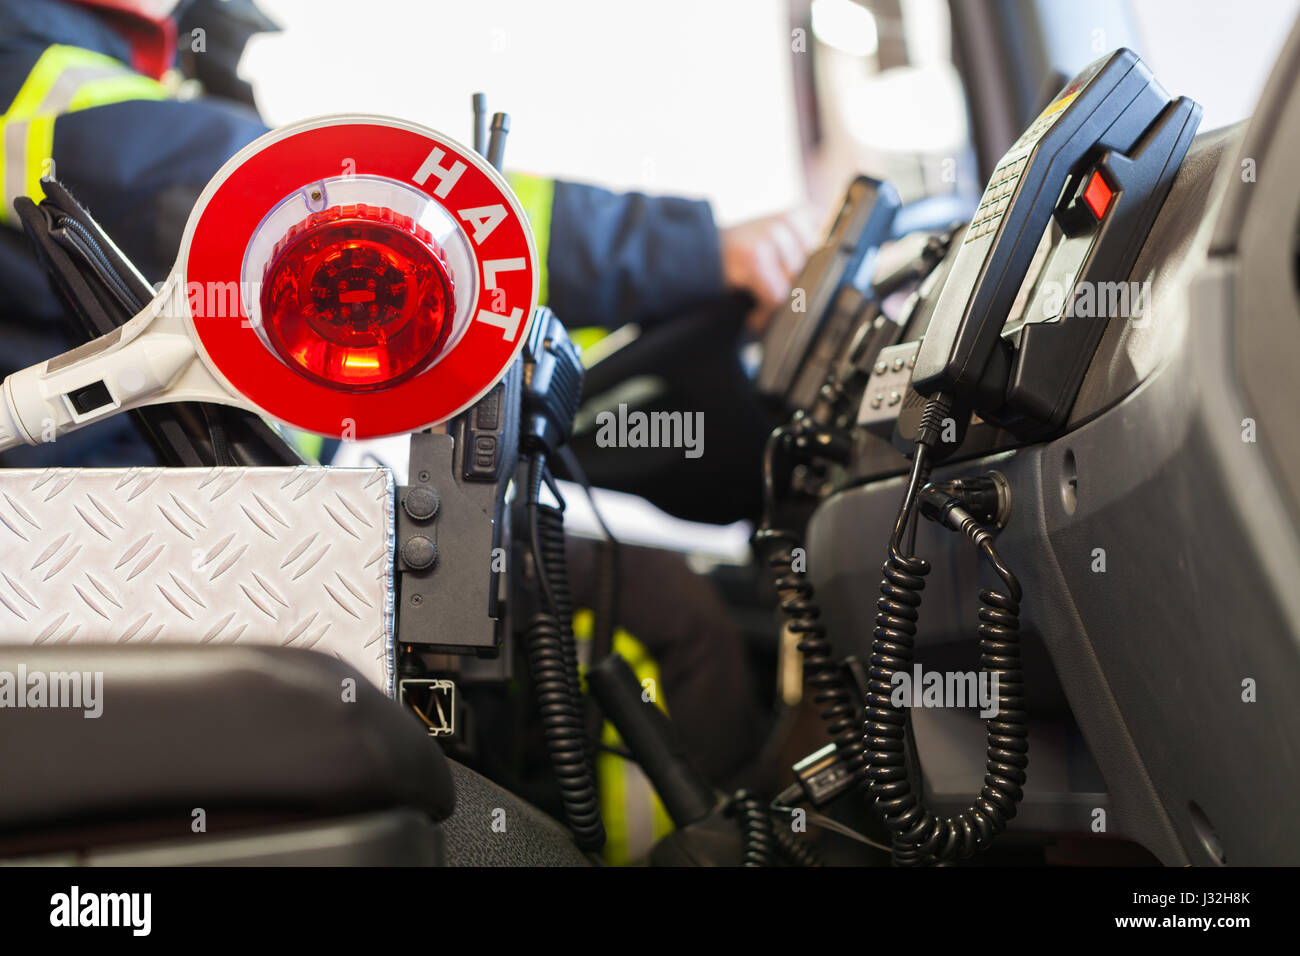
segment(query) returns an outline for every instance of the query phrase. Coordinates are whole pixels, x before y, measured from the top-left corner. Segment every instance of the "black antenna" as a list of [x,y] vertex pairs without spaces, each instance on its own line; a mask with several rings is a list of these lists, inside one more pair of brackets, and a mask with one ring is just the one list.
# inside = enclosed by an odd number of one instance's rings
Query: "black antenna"
[[487,144],[487,107],[485,94],[481,92],[473,93],[472,101],[473,117],[473,149],[481,155],[486,155],[485,151]]
[[502,171],[502,163],[506,139],[509,131],[509,114],[498,112],[493,115],[487,156],[488,160],[498,171]]

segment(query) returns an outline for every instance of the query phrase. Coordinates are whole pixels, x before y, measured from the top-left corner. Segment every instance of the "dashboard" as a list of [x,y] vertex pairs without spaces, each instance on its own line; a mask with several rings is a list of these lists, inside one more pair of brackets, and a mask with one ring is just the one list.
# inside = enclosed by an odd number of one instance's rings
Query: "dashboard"
[[[1275,864],[1294,860],[1300,829],[1289,810],[1300,774],[1300,713],[1288,691],[1300,678],[1300,614],[1292,583],[1300,577],[1293,426],[1260,435],[1259,426],[1296,394],[1280,360],[1297,348],[1294,243],[1298,191],[1278,169],[1246,182],[1244,160],[1271,152],[1300,125],[1300,112],[1287,105],[1295,78],[1280,68],[1253,123],[1196,134],[1199,107],[1165,93],[1135,57],[1116,54],[1092,66],[1063,90],[997,168],[971,225],[945,236],[939,257],[911,277],[909,299],[888,334],[835,333],[840,349],[820,359],[822,390],[786,396],[795,418],[842,437],[822,485],[793,489],[811,499],[806,534],[809,574],[836,657],[870,662],[888,532],[899,510],[921,410],[940,396],[956,425],[930,481],[996,472],[1009,488],[1009,517],[996,533],[997,550],[1015,569],[1025,592],[1020,608],[1030,763],[1023,801],[1007,834],[1105,835],[1137,841],[1163,863]],[[975,666],[974,595],[993,579],[976,554],[934,524],[917,520],[914,548],[933,565],[916,639],[917,657],[931,668]],[[985,777],[981,722],[974,711],[916,709],[912,715],[926,798],[936,813],[956,814]],[[1132,295],[1121,308],[1113,301],[1080,310],[1080,293],[1099,287]],[[1245,256],[1232,236],[1270,237],[1276,253]],[[1052,139],[1046,160],[1033,151]],[[854,403],[835,392],[851,385]],[[1268,306],[1242,311],[1248,298]]]

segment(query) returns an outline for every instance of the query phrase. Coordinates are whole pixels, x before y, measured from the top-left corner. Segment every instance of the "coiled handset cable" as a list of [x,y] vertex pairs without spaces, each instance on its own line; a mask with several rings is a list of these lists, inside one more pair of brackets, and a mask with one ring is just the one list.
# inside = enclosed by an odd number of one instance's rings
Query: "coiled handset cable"
[[[966,508],[967,503],[987,503],[990,479],[928,485],[934,450],[946,419],[953,414],[953,402],[943,393],[930,398],[923,413],[905,495],[891,535],[874,630],[863,739],[869,792],[893,840],[895,862],[904,865],[944,863],[963,859],[988,846],[1016,814],[1026,778],[1028,746],[1019,639],[1020,583],[995,550],[992,533]],[[893,705],[894,674],[911,672],[923,581],[931,569],[929,562],[915,554],[916,524],[923,515],[966,537],[1002,580],[1005,590],[981,589],[979,617],[980,669],[997,677],[998,712],[987,720],[987,761],[983,787],[975,800],[955,817],[939,817],[925,805],[908,708]]]
[[845,366],[831,367],[819,392],[820,410],[796,411],[791,421],[773,430],[765,446],[762,465],[763,521],[752,539],[759,561],[769,569],[788,631],[796,636],[803,663],[804,680],[837,751],[854,783],[864,788],[865,748],[860,728],[863,713],[856,684],[845,672],[844,662],[836,657],[801,556],[805,549],[800,533],[778,524],[777,455],[792,452],[806,460],[820,458],[843,465],[852,456],[853,438],[843,416],[855,407],[881,347],[886,344],[876,332],[877,321],[885,318],[878,304],[886,295],[925,281],[943,261],[959,227],[955,225],[929,239],[914,261],[874,283],[874,298],[849,346],[849,360]]
[[[597,850],[606,842],[594,769],[594,761],[579,678],[577,650],[572,627],[573,601],[567,574],[563,522],[564,501],[548,467],[548,461],[570,437],[581,393],[583,373],[579,356],[560,321],[547,309],[537,310],[525,345],[522,383],[523,429],[520,448],[528,460],[526,500],[531,555],[540,594],[540,606],[529,620],[524,642],[529,675],[533,686],[543,736],[560,789],[565,815],[578,847],[587,851]],[[548,488],[558,504],[554,506],[542,503],[542,487]]]
[[[525,634],[525,652],[544,739],[560,790],[565,815],[579,848],[596,851],[604,844],[605,838],[578,670],[576,644],[572,627],[573,603],[566,569],[562,510],[564,503],[547,471],[544,456],[538,453],[529,462],[529,496],[527,504],[531,552],[542,597],[542,607],[533,614]],[[548,485],[561,506],[553,507],[540,502],[542,484]]]
[[795,421],[774,430],[765,447],[763,467],[764,517],[762,526],[754,533],[754,545],[760,560],[771,573],[781,612],[786,619],[786,627],[797,639],[797,648],[802,657],[804,683],[809,689],[817,712],[849,773],[861,782],[866,749],[859,729],[863,714],[854,688],[828,637],[802,555],[804,550],[801,537],[795,532],[776,527],[776,456],[808,429],[819,435],[823,431],[807,417],[799,417]]

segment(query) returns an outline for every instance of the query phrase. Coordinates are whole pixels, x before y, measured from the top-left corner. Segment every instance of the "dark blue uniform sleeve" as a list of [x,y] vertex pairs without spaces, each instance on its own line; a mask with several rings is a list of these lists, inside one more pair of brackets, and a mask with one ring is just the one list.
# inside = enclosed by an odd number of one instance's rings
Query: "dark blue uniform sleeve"
[[200,193],[224,161],[267,130],[251,109],[227,101],[199,99],[185,102],[136,100],[60,115],[54,127],[54,152],[59,180],[74,194],[150,281],[161,281],[172,267],[187,219]]
[[722,294],[724,290],[717,229],[707,202],[670,197],[653,197],[638,193],[619,194],[590,186],[557,181],[552,205],[548,248],[549,304],[567,325],[616,327],[627,322],[643,323],[667,317]]

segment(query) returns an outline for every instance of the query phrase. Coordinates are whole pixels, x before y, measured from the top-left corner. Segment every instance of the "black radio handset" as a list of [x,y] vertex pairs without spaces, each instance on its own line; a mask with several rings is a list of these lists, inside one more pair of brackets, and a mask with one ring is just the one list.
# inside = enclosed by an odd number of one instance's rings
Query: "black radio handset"
[[[1071,285],[1081,274],[1078,267],[1096,258],[1107,223],[1122,211],[1143,237],[1170,186],[1199,120],[1200,108],[1185,98],[1173,102],[1133,51],[1120,49],[1088,66],[1064,88],[999,161],[988,184],[943,287],[916,360],[911,383],[919,394],[941,400],[958,418],[972,410],[996,419],[1003,407],[1016,358],[1001,333],[1054,215],[1065,234],[1079,236]],[[1073,402],[1079,381],[1055,388],[1046,418],[1064,418],[1056,405]],[[1071,326],[1095,348],[1104,322]],[[1106,255],[1108,269],[1119,270],[1132,266],[1131,256]],[[1142,172],[1121,183],[1115,173],[1123,164]],[[1075,341],[1071,361],[1088,345]],[[1127,279],[1127,271],[1108,279]]]
[[855,290],[858,303],[871,294],[870,281],[878,247],[891,237],[892,224],[901,203],[897,190],[889,183],[859,175],[851,182],[821,248],[811,253],[795,283],[791,298],[773,317],[764,336],[762,363],[757,376],[757,390],[794,408],[810,409],[833,359],[841,353],[853,331],[852,322],[857,310],[845,307],[845,289]]

